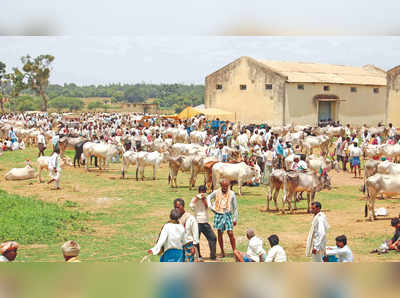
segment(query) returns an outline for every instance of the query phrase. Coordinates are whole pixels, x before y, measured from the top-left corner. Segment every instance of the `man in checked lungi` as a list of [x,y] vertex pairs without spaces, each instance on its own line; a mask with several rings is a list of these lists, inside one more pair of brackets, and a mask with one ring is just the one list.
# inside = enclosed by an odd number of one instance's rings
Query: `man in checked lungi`
[[221,188],[217,190],[210,194],[207,198],[208,205],[210,209],[214,212],[214,226],[218,231],[218,241],[221,251],[220,257],[223,258],[225,257],[224,245],[223,240],[223,235],[224,231],[227,231],[233,251],[237,250],[236,249],[236,244],[234,235],[233,231],[233,227],[237,224],[238,215],[237,200],[234,192],[231,190],[229,188],[230,183],[224,179],[221,183]]

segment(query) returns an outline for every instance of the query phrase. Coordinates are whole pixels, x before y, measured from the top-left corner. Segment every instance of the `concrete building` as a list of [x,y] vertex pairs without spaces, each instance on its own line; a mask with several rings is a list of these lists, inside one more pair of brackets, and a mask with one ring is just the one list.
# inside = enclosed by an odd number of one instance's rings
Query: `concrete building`
[[122,106],[122,112],[132,112],[141,113],[154,114],[158,114],[159,112],[159,106],[155,101],[154,99],[150,98],[145,101],[146,102],[140,103],[123,103]]
[[392,124],[396,127],[400,127],[400,66],[398,66],[393,68],[387,72],[387,90],[388,96],[387,111],[387,122]]
[[311,63],[268,61],[258,60],[248,57],[242,57],[206,77],[205,104],[207,108],[216,108],[234,112],[236,120],[248,123],[266,122],[273,125],[292,124],[315,124],[320,120],[325,120],[329,119],[338,120],[343,124],[361,125],[365,123],[369,125],[375,125],[379,122],[387,120],[387,107],[386,72],[372,65],[357,67]]

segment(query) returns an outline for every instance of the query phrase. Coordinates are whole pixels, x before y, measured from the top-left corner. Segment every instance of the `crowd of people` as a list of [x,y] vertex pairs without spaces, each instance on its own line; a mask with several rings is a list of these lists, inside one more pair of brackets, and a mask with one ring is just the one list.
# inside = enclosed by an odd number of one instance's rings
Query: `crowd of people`
[[[148,253],[154,255],[161,255],[160,262],[201,262],[203,259],[200,248],[200,234],[204,234],[209,244],[210,260],[217,260],[216,247],[217,238],[220,249],[219,260],[226,257],[223,237],[225,230],[228,235],[235,260],[239,262],[286,262],[288,258],[283,247],[279,245],[279,236],[275,234],[269,235],[267,238],[270,245],[268,252],[264,249],[263,240],[255,234],[254,229],[247,229],[246,236],[249,241],[246,253],[237,250],[234,233],[234,228],[238,223],[238,204],[235,194],[230,188],[229,182],[225,180],[221,182],[221,187],[210,194],[206,195],[204,186],[199,186],[199,193],[190,201],[190,206],[194,212],[194,216],[185,211],[185,202],[181,197],[174,200],[168,223],[163,226],[156,244],[153,248],[149,249]],[[321,203],[313,201],[312,206],[313,219],[307,239],[306,256],[311,257],[313,262],[353,262],[353,254],[347,243],[346,235],[341,235],[336,238],[336,247],[326,247],[327,240],[326,236],[329,226],[326,216],[321,210]],[[209,224],[209,210],[214,214],[213,226],[217,231],[218,238]]]
[[[78,257],[80,252],[80,246],[75,240],[70,240],[66,242],[61,246],[61,251],[65,261],[69,263],[77,263],[81,262]],[[16,259],[18,250],[20,246],[16,241],[8,241],[0,244],[0,262],[12,262]]]
[[[173,127],[187,132],[187,139],[193,131],[208,132],[200,144],[206,147],[209,155],[222,162],[232,161],[233,157],[251,166],[258,164],[262,167],[262,184],[270,185],[270,177],[273,169],[283,169],[294,172],[304,172],[308,170],[306,155],[300,151],[300,146],[286,140],[278,133],[274,132],[267,124],[255,125],[245,125],[217,119],[209,121],[201,115],[185,120],[168,119],[156,116],[143,117],[143,115],[114,113],[110,114],[82,113],[75,124],[64,120],[60,114],[50,115],[46,113],[25,115],[4,114],[0,119],[0,124],[15,121],[25,122],[25,129],[37,129],[36,143],[38,150],[38,157],[46,155],[47,144],[51,142],[52,153],[49,164],[50,183],[55,182],[56,189],[60,189],[61,170],[60,143],[64,137],[82,137],[92,142],[105,143],[122,143],[127,150],[141,151],[145,150],[150,151],[152,144],[158,140],[162,141],[171,137],[167,131]],[[247,253],[237,250],[234,228],[238,223],[238,204],[235,193],[232,191],[230,182],[223,180],[220,188],[208,195],[206,186],[200,186],[198,194],[190,201],[189,206],[193,211],[193,216],[185,208],[185,201],[180,198],[174,200],[168,223],[162,227],[157,244],[147,252],[154,255],[161,255],[161,262],[195,262],[203,260],[200,248],[200,234],[204,235],[208,242],[211,260],[217,260],[217,242],[220,250],[220,259],[226,256],[223,238],[226,230],[236,262],[287,262],[287,254],[281,245],[279,236],[274,234],[267,237],[271,249],[265,250],[262,237],[258,237],[253,229],[247,229],[246,236],[249,241]],[[361,178],[361,158],[363,154],[361,147],[366,145],[393,144],[399,143],[399,138],[394,127],[389,123],[388,138],[384,140],[381,135],[370,134],[365,124],[359,131],[346,124],[344,135],[336,138],[334,150],[329,156],[340,162],[343,171],[348,171]],[[321,210],[322,206],[319,202],[312,202],[313,218],[309,234],[307,238],[306,255],[316,262],[329,261],[353,262],[353,255],[345,235],[339,235],[336,239],[336,247],[326,247],[326,236],[329,226],[326,216]],[[14,128],[10,126],[1,150],[13,150],[13,144],[24,145],[23,140],[19,140]],[[385,242],[377,251],[399,250],[399,234],[389,242]],[[296,154],[290,168],[286,168],[285,158]],[[4,254],[12,248],[18,250],[18,244],[13,243],[2,255],[9,260]],[[213,212],[213,225],[215,232],[209,223],[209,211]],[[320,127],[328,124],[338,128],[340,123],[321,123]],[[231,157],[232,148],[239,152],[239,156]],[[305,135],[312,135],[311,129],[304,129]],[[395,221],[392,223],[398,232],[399,223]],[[247,181],[248,185],[258,185],[253,181]],[[118,154],[114,161],[119,162]]]

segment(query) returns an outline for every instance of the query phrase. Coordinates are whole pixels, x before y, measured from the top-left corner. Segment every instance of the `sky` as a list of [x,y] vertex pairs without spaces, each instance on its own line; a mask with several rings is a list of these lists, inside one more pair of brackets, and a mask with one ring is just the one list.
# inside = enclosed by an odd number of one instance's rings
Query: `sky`
[[271,36],[267,37],[257,36],[250,37],[208,36],[62,36],[33,37],[21,36],[16,37],[0,36],[0,61],[6,63],[8,72],[13,67],[21,67],[20,57],[29,54],[33,56],[48,54],[55,56],[50,82],[58,84],[71,83],[82,85],[117,83],[170,83],[203,84],[206,76],[242,56],[249,56],[256,59],[336,64],[356,66],[371,64],[386,70],[400,64],[400,36],[329,36],[325,37],[305,36]]
[[70,0],[66,1],[44,0],[1,0],[0,34],[23,35],[37,34],[64,35],[160,35],[182,34],[189,35],[270,35],[328,35],[400,35],[400,20],[398,16],[400,9],[400,1],[396,0],[307,0],[303,1],[295,0],[268,1],[264,0],[161,0],[117,0],[109,1],[87,0]]

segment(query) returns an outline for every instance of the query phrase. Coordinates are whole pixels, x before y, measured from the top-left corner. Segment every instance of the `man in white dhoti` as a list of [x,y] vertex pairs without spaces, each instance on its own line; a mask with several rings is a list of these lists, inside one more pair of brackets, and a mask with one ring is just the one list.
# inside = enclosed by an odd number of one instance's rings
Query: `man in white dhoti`
[[51,179],[48,183],[49,184],[53,182],[57,183],[56,184],[56,190],[60,189],[60,185],[61,171],[60,161],[59,152],[59,148],[55,147],[53,153],[49,159],[49,163],[48,167],[49,171],[49,175]]
[[312,257],[312,262],[323,262],[322,258],[326,255],[326,233],[330,227],[327,221],[325,214],[321,211],[321,207],[322,207],[320,202],[313,202],[311,207],[311,211],[314,215],[311,227],[308,235],[306,247],[306,257]]

